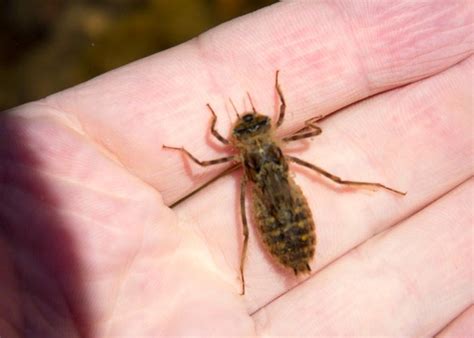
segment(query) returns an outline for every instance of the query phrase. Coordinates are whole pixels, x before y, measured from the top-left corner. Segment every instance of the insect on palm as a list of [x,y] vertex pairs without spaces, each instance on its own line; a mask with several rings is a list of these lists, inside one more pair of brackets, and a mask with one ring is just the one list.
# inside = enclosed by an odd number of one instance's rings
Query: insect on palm
[[249,95],[252,111],[241,116],[236,112],[238,118],[233,127],[230,140],[222,136],[215,128],[217,117],[211,106],[206,104],[212,115],[210,131],[217,140],[226,145],[232,145],[237,154],[216,159],[203,161],[198,159],[185,149],[163,145],[163,148],[183,152],[187,157],[200,166],[209,166],[234,161],[234,165],[224,172],[224,174],[243,166],[243,174],[240,187],[240,208],[243,230],[243,242],[240,263],[240,271],[243,295],[245,292],[244,266],[247,249],[249,232],[245,204],[245,192],[248,181],[252,182],[253,208],[257,227],[267,250],[282,265],[293,270],[295,274],[311,272],[310,263],[314,256],[316,244],[315,226],[311,211],[303,194],[290,175],[288,161],[310,169],[328,178],[337,184],[367,188],[382,188],[401,195],[406,194],[379,183],[344,180],[317,166],[296,157],[283,154],[279,145],[319,135],[323,131],[316,123],[320,117],[307,120],[303,128],[278,140],[274,137],[274,131],[283,124],[286,110],[286,102],[279,83],[279,70],[275,77],[275,86],[280,102],[279,115],[276,123],[272,125],[270,118],[257,112]]

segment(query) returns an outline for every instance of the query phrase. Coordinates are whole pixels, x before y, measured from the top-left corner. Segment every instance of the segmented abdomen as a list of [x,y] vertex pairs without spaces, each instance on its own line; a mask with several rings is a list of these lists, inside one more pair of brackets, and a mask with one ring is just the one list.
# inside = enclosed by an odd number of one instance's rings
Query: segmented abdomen
[[314,255],[316,242],[314,221],[307,202],[301,190],[287,173],[276,166],[272,168],[266,168],[260,172],[253,188],[253,202],[255,218],[263,240],[271,253],[281,264],[294,270],[295,274],[310,271],[309,264]]

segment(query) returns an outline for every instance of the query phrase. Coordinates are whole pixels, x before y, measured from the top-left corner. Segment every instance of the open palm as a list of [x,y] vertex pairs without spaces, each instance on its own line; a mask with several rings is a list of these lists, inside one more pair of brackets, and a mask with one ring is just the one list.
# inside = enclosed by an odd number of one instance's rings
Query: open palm
[[[473,317],[472,264],[472,92],[472,7],[465,2],[423,5],[409,2],[361,7],[363,2],[284,2],[226,24],[180,46],[139,61],[68,90],[12,110],[2,116],[0,128],[0,234],[0,337],[126,336],[131,337],[178,335],[311,335],[376,334],[433,335],[456,318],[443,334],[467,333]],[[404,198],[384,191],[374,192],[342,188],[307,170],[294,168],[296,180],[305,193],[317,224],[318,244],[311,277],[304,280],[277,266],[264,250],[252,225],[246,264],[247,294],[240,296],[239,264],[242,239],[238,205],[239,172],[225,176],[171,209],[167,207],[224,170],[226,164],[203,169],[174,152],[161,150],[162,144],[186,147],[202,160],[223,157],[231,151],[216,143],[208,133],[210,115],[204,104],[211,103],[218,114],[218,130],[225,136],[233,122],[227,99],[232,96],[240,112],[250,108],[244,94],[249,90],[259,111],[274,117],[279,103],[272,84],[276,68],[281,70],[280,83],[287,99],[288,111],[281,135],[299,128],[310,116],[334,114],[322,121],[323,135],[290,146],[287,151],[347,179],[379,182],[409,192]]]

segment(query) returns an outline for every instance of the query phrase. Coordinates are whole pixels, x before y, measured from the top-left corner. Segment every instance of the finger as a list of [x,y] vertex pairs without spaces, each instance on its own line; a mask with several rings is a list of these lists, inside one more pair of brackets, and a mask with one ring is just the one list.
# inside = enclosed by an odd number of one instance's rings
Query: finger
[[[345,179],[379,182],[409,193],[403,197],[382,191],[372,192],[341,188],[311,172],[292,168],[313,212],[318,240],[315,259],[311,270],[317,271],[369,238],[421,209],[471,176],[473,172],[471,161],[473,136],[471,130],[472,114],[470,84],[473,65],[472,60],[462,63],[441,74],[393,92],[386,93],[350,107],[346,111],[323,123],[325,135],[314,140],[303,154],[291,153],[312,162]],[[207,239],[222,270],[235,276],[236,291],[238,287],[237,272],[242,234],[238,210],[238,175],[220,179],[219,184],[212,185],[175,209],[179,214],[196,220],[196,231],[202,232]],[[253,221],[250,225],[250,237],[246,267],[247,295],[251,311],[264,305],[299,282],[290,272],[279,268],[262,247]]]
[[450,323],[440,332],[435,336],[440,338],[449,337],[468,337],[474,335],[474,307],[472,304],[468,309],[464,311]]
[[472,256],[473,236],[472,198],[474,190],[474,180],[470,180],[408,220],[365,243],[307,281],[259,311],[254,316],[259,331],[268,335],[282,335],[294,333],[297,329],[299,334],[313,336],[361,334],[366,336],[377,335],[431,336],[437,332],[474,301]]
[[288,102],[288,119],[282,128],[283,132],[295,127],[311,116],[327,114],[370,95],[432,75],[460,61],[472,52],[471,6],[465,2],[449,2],[441,6],[434,2],[422,5],[412,1],[367,5],[363,2],[318,2],[308,1],[280,3],[216,28],[185,44],[119,69],[72,89],[49,98],[46,103],[64,113],[102,147],[131,171],[162,192],[165,202],[171,203],[217,173],[218,167],[206,172],[191,165],[187,170],[180,156],[161,150],[161,145],[186,146],[199,158],[205,160],[215,158],[222,148],[215,147],[208,131],[210,115],[204,104],[211,103],[218,114],[217,130],[224,136],[231,126],[224,103],[228,97],[236,98],[238,109],[245,110],[244,93],[249,90],[255,98],[257,109],[272,116],[277,105],[273,84],[276,69],[281,69],[280,82]]

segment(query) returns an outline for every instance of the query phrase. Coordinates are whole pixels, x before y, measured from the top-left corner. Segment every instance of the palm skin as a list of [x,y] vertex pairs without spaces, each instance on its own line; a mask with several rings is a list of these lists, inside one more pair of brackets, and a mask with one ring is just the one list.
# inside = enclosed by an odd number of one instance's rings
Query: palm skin
[[[217,28],[181,46],[140,61],[43,100],[15,108],[3,115],[0,127],[1,221],[0,337],[124,336],[128,337],[233,335],[237,336],[278,335],[394,334],[417,335],[468,333],[472,317],[472,160],[472,111],[470,85],[472,74],[472,32],[468,24],[472,11],[468,4],[451,2],[449,6],[407,4],[362,7],[360,3],[284,2]],[[390,193],[342,189],[308,171],[295,169],[296,179],[305,193],[317,223],[318,245],[311,278],[304,280],[281,268],[266,254],[252,226],[246,268],[247,294],[240,297],[239,263],[242,236],[238,208],[238,174],[227,175],[172,209],[166,207],[223,170],[217,166],[203,170],[174,153],[161,151],[161,144],[183,145],[203,160],[227,155],[231,150],[217,146],[208,133],[209,114],[204,105],[210,102],[218,114],[218,128],[224,136],[231,125],[224,103],[226,97],[241,97],[249,89],[260,112],[275,116],[277,101],[272,85],[275,69],[282,69],[280,83],[287,99],[289,113],[282,128],[282,135],[299,128],[302,122],[315,115],[327,115],[354,102],[371,97],[322,121],[323,134],[299,147],[287,150],[346,179],[377,181],[409,192],[403,199]],[[241,27],[252,27],[252,36],[242,37]],[[241,112],[248,108],[241,99],[236,105]],[[426,19],[416,25],[418,15]],[[261,64],[255,65],[255,54]]]

